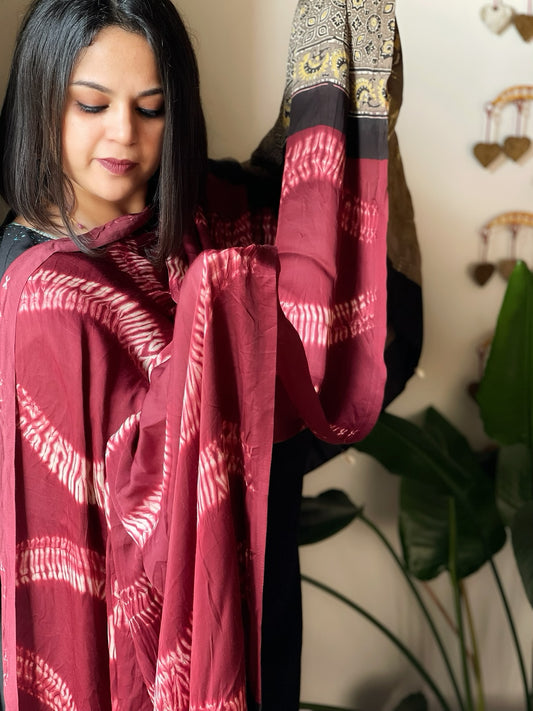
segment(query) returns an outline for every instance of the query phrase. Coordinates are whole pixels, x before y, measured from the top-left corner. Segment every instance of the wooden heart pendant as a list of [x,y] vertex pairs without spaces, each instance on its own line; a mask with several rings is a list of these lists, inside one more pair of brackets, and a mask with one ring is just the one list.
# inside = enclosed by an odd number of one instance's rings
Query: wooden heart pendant
[[487,262],[481,262],[473,266],[471,273],[472,277],[476,283],[480,286],[484,286],[492,276],[495,270],[494,264]]
[[533,37],[533,15],[524,14],[514,15],[513,21],[516,28],[519,33],[526,42],[529,42]]
[[482,166],[486,168],[498,158],[502,151],[502,149],[500,145],[496,143],[477,143],[473,149],[473,153]]
[[505,280],[509,279],[517,263],[517,260],[509,258],[510,259],[503,259],[498,262],[498,270],[500,274]]
[[505,154],[514,161],[518,161],[529,149],[531,145],[531,140],[527,137],[508,136],[504,141],[503,148]]

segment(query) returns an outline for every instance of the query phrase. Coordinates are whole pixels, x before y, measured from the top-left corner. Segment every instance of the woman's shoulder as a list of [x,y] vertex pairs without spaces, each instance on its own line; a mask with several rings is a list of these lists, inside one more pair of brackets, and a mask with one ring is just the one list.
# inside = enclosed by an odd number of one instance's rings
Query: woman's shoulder
[[36,245],[50,240],[51,236],[16,221],[10,221],[9,217],[0,228],[0,278],[4,274],[7,269],[14,260],[28,249]]

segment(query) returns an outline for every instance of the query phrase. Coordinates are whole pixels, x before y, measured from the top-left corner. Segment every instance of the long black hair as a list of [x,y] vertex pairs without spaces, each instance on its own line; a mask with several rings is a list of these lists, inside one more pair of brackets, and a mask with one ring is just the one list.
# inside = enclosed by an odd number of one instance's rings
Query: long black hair
[[159,262],[178,251],[182,235],[192,227],[195,212],[202,199],[207,162],[206,129],[200,100],[197,62],[187,31],[171,0],[34,0],[23,21],[17,40],[8,86],[0,119],[0,193],[11,209],[37,227],[45,230],[53,227],[52,206],[58,207],[65,228],[82,251],[90,251],[82,238],[75,235],[70,226],[69,216],[74,204],[73,186],[63,172],[61,140],[62,120],[70,76],[80,51],[92,43],[99,31],[108,26],[116,26],[139,34],[147,40],[153,50],[164,94],[165,124],[160,168],[150,182],[148,197],[157,220],[158,239],[153,256]]

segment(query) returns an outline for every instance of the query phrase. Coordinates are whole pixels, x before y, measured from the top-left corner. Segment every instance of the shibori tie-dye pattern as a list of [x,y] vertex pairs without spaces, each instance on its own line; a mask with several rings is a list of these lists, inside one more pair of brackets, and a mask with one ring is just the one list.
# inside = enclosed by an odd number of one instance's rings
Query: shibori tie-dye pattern
[[256,164],[285,155],[279,211],[250,205],[245,188],[211,178],[209,204],[197,222],[197,233],[185,239],[184,259],[172,260],[163,276],[143,257],[147,236],[141,235],[146,214],[124,217],[92,233],[95,246],[108,245],[106,255],[95,259],[79,254],[67,239],[33,246],[12,265],[0,282],[1,557],[4,674],[7,709],[242,711],[260,700],[260,621],[270,455],[273,440],[286,438],[306,425],[326,441],[347,442],[363,437],[373,425],[381,406],[385,376],[383,354],[386,326],[387,108],[386,83],[392,57],[394,3],[377,0],[310,0],[299,3],[292,37],[288,86],[280,123],[253,159]]

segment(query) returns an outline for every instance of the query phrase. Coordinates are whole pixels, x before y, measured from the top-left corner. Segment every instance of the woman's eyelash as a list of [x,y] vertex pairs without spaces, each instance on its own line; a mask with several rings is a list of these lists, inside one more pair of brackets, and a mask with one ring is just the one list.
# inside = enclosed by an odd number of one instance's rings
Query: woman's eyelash
[[147,118],[156,118],[162,115],[164,111],[163,107],[158,109],[153,110],[140,107],[138,107],[137,112],[141,115]]
[[[103,111],[109,106],[105,105],[90,105],[77,101],[77,105],[80,110],[85,113],[95,114]],[[154,110],[141,107],[137,107],[136,110],[140,115],[146,118],[156,118],[160,116],[164,113],[164,108],[154,109]]]
[[77,104],[80,110],[86,113],[98,113],[104,110],[108,106],[104,105],[88,105],[78,101],[77,100]]

